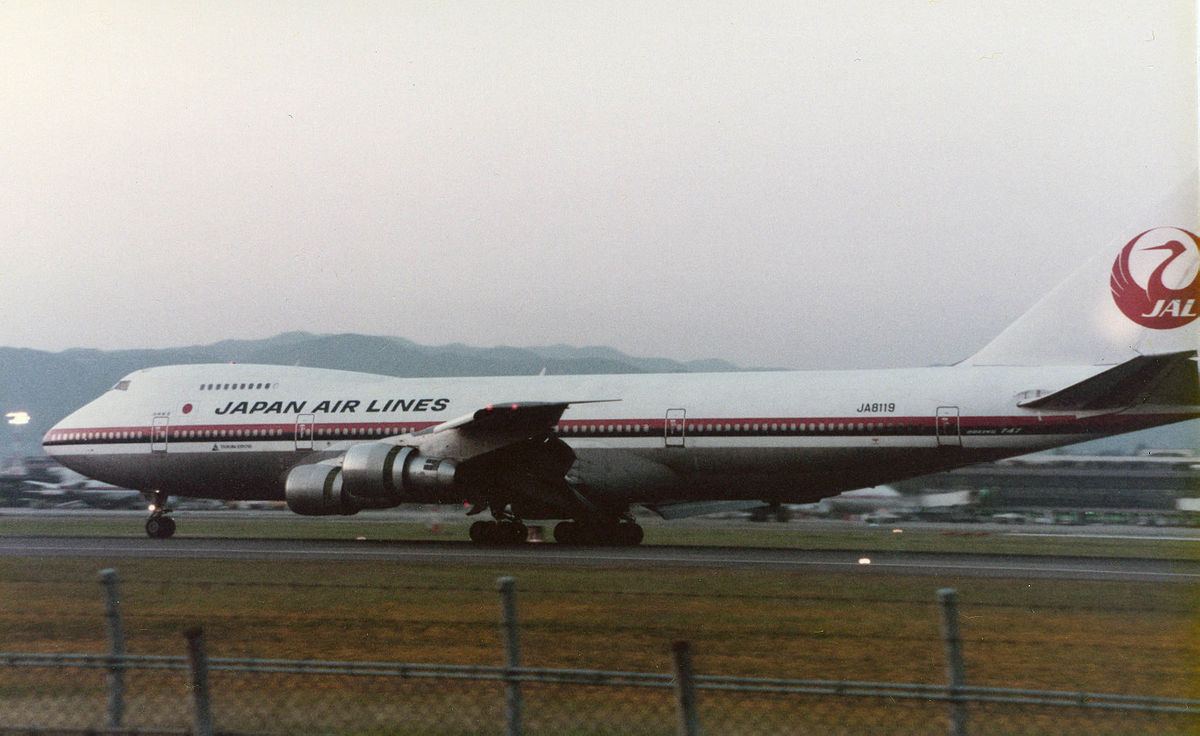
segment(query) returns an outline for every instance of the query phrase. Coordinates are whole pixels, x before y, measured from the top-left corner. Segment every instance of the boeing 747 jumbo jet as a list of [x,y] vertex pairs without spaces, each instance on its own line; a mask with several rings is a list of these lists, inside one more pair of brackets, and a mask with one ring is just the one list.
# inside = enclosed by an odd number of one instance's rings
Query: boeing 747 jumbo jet
[[401,379],[340,371],[266,365],[186,365],[140,369],[53,427],[43,438],[44,450],[63,464],[92,478],[154,494],[146,531],[152,537],[170,537],[176,527],[167,509],[168,496],[283,501],[299,515],[345,515],[407,503],[462,503],[493,518],[470,526],[471,540],[492,544],[524,541],[526,520],[558,520],[554,539],[565,544],[638,544],[643,536],[629,509],[640,504],[668,519],[764,503],[803,503],[862,487],[1200,417],[1200,375],[1197,364],[1200,256],[1194,188],[1184,205],[1090,261],[977,354],[954,366],[893,370]]

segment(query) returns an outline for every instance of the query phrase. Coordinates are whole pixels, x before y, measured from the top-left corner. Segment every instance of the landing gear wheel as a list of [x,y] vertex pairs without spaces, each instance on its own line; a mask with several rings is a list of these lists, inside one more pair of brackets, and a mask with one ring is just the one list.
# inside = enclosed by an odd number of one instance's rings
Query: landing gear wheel
[[644,538],[644,531],[641,526],[633,522],[623,522],[617,527],[616,543],[623,546],[636,546],[640,545]]
[[528,535],[528,529],[526,525],[518,521],[499,523],[499,528],[501,532],[501,543],[509,545],[518,545],[523,544],[527,541]]
[[580,527],[577,522],[571,521],[562,521],[555,526],[554,531],[554,539],[558,544],[569,545],[576,545],[581,543],[581,536],[579,532]]
[[474,543],[480,544],[485,543],[489,535],[489,526],[494,525],[494,522],[477,521],[469,526],[469,538]]
[[171,537],[175,533],[176,525],[172,518],[160,515],[152,515],[145,523],[145,529],[148,536],[152,538],[162,539]]
[[520,545],[527,541],[528,529],[521,521],[505,521],[501,522],[489,521],[479,521],[472,524],[469,529],[469,537],[473,543],[498,546]]
[[629,521],[592,523],[573,521],[563,521],[556,525],[553,536],[558,544],[569,545],[632,546],[637,546],[643,541],[644,531],[640,525]]

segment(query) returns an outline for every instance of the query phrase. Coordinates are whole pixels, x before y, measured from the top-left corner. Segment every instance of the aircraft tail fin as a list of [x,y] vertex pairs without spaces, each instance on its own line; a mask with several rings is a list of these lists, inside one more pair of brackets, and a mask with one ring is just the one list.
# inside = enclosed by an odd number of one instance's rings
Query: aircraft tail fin
[[1120,237],[1111,247],[1103,249],[984,348],[966,361],[965,365],[1037,365],[1060,364],[1117,365],[1140,355],[1156,355],[1196,350],[1200,343],[1200,201],[1195,173],[1140,228]]

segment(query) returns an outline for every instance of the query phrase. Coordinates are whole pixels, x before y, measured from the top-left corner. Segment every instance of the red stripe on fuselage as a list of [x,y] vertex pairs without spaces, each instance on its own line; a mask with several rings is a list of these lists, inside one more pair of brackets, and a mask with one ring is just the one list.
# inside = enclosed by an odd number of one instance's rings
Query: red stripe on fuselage
[[[598,437],[661,436],[670,428],[678,431],[681,421],[684,435],[717,437],[776,436],[898,435],[929,436],[937,431],[937,419],[933,417],[858,416],[854,417],[799,417],[681,418],[670,424],[662,417],[648,419],[563,420],[554,429],[561,437]],[[981,417],[963,416],[958,421],[960,435],[1016,434],[1020,435],[1116,433],[1195,418],[1200,414],[1111,414],[1081,419],[1073,415]],[[297,434],[296,422],[262,424],[238,424],[170,425],[165,428],[169,442],[202,442],[228,440],[294,441]],[[43,443],[48,446],[150,442],[156,427],[138,426],[71,428],[54,429],[46,434]],[[314,422],[312,438],[330,440],[381,438],[415,432],[435,426],[438,422]]]

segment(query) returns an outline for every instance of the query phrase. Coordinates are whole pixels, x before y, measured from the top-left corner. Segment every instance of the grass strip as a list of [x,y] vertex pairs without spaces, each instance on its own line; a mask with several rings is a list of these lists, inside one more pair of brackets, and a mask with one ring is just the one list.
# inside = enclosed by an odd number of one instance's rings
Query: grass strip
[[[1067,557],[1118,557],[1166,560],[1200,560],[1200,538],[1189,538],[1186,533],[1141,537],[1129,535],[1087,536],[1080,534],[1056,534],[1049,536],[1026,536],[1037,527],[1024,527],[1018,532],[991,530],[982,532],[972,525],[928,527],[899,524],[879,527],[855,526],[835,528],[798,521],[785,524],[728,524],[683,521],[645,524],[647,545],[752,547],[873,552],[914,552],[1007,555],[1051,555]],[[385,541],[466,541],[466,524],[458,517],[447,523],[429,524],[364,514],[349,518],[303,518],[288,514],[272,515],[254,514],[242,519],[184,514],[176,515],[179,525],[177,536],[199,538],[336,539],[363,539]],[[27,536],[144,537],[140,516],[101,514],[87,517],[51,518],[0,515],[0,536]],[[543,535],[550,540],[552,525],[544,526]]]
[[934,591],[944,586],[958,589],[970,684],[1197,698],[1197,590],[1187,585],[1095,581],[958,579],[952,576],[857,576],[750,570],[603,568],[470,564],[395,564],[372,562],[288,562],[145,559],[0,558],[0,627],[5,651],[102,653],[107,648],[97,569],[117,567],[129,651],[147,654],[181,654],[184,628],[204,624],[212,656],[385,661],[463,664],[502,664],[495,579],[507,574],[517,578],[524,662],[530,666],[639,671],[670,671],[668,645],[677,638],[693,642],[697,672],[720,675],[938,683],[945,676]]

